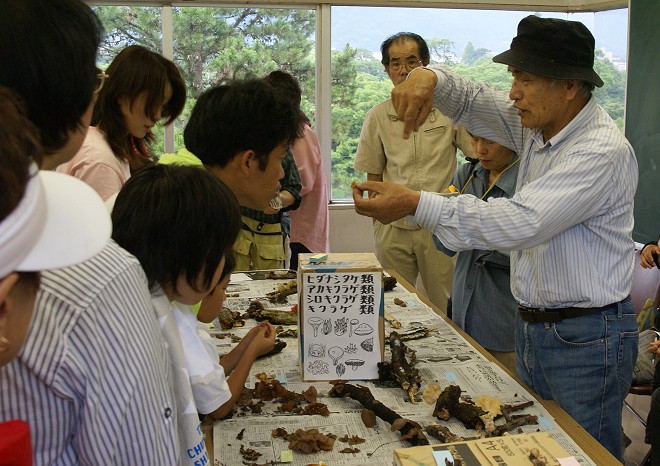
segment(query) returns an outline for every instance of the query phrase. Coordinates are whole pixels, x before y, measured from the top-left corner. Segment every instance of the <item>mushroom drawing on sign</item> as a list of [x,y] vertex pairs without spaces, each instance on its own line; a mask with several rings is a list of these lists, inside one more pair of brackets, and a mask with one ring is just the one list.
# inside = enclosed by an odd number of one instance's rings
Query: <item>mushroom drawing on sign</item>
[[319,358],[321,357],[325,357],[325,345],[317,344],[311,344],[309,347],[308,352],[311,357],[315,357]]
[[349,337],[352,337],[353,335],[355,325],[356,326],[361,322],[357,319],[351,319],[350,322],[350,328]]
[[362,323],[356,328],[352,330],[355,335],[364,336],[371,334],[373,332],[373,328],[368,324],[366,323]]
[[328,335],[331,332],[332,328],[332,321],[331,319],[327,319],[326,321],[325,319],[321,330],[324,335]]
[[363,340],[360,345],[363,349],[368,352],[373,352],[374,342],[374,337]]
[[343,336],[346,332],[348,328],[349,321],[348,318],[344,317],[343,318],[337,319],[336,318],[334,325],[334,329],[335,335],[339,336]]
[[309,363],[308,368],[309,373],[316,375],[327,374],[329,373],[329,368],[328,364],[321,360],[316,360]]
[[318,332],[319,326],[323,324],[324,323],[324,319],[320,317],[311,317],[308,321],[309,325],[311,325],[313,329],[314,333],[314,336],[316,337],[318,336]]
[[353,371],[357,371],[358,367],[364,365],[365,361],[363,360],[353,359],[349,359],[344,362],[344,364],[352,368]]
[[357,346],[353,343],[349,343],[344,349],[345,352],[351,354],[355,354],[357,351]]
[[338,361],[344,356],[344,350],[339,347],[335,346],[328,349],[328,356],[330,356],[331,357],[333,361],[333,365],[337,365]]

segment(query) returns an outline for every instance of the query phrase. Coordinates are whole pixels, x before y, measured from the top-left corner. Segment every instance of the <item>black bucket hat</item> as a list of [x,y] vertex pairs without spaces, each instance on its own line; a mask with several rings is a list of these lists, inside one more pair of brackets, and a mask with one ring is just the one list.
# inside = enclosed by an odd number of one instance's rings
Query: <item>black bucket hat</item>
[[510,49],[493,57],[494,62],[510,65],[515,68],[548,78],[565,80],[574,79],[590,82],[599,87],[603,86],[603,81],[593,69],[595,40],[592,34],[582,23],[557,19],[541,18],[531,15],[520,21],[517,32],[517,36],[513,38]]

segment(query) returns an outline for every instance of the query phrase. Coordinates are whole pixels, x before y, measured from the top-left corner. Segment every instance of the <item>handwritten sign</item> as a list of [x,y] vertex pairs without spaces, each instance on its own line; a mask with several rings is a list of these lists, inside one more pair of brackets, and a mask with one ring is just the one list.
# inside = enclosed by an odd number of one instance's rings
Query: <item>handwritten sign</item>
[[301,369],[305,380],[329,380],[334,379],[355,380],[378,379],[378,363],[382,361],[383,347],[383,274],[377,265],[370,270],[352,271],[349,263],[342,263],[340,267],[334,268],[332,263],[325,263],[322,270],[310,268],[299,274],[300,344]]

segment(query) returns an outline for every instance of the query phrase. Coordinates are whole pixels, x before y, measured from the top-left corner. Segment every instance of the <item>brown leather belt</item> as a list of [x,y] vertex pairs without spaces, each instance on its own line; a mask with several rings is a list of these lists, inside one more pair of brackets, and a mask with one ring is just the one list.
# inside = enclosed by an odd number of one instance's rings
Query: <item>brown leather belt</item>
[[520,305],[518,305],[518,309],[520,316],[524,321],[537,323],[542,322],[550,322],[548,323],[558,322],[562,320],[590,315],[601,312],[616,304],[616,303],[605,306],[596,308],[579,308],[575,307],[557,308],[532,308]]

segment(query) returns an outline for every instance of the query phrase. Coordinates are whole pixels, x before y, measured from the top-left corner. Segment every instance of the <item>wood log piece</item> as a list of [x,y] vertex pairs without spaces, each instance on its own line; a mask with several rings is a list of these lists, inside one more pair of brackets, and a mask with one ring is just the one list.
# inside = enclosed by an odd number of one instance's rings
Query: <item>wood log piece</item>
[[385,421],[391,424],[394,429],[399,431],[404,439],[410,442],[413,446],[424,445],[428,445],[429,443],[420,426],[415,422],[404,418],[374,398],[369,389],[363,386],[348,384],[343,381],[334,381],[330,383],[334,386],[330,391],[330,395],[336,397],[349,397],[360,403],[365,408],[373,411],[376,416]]

